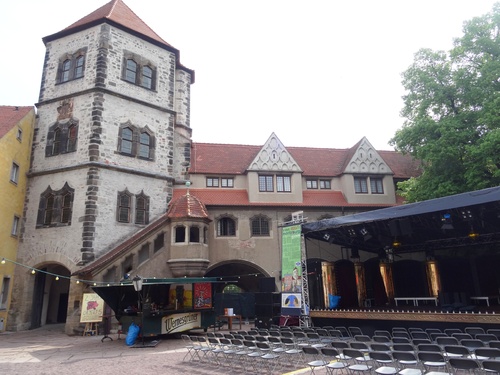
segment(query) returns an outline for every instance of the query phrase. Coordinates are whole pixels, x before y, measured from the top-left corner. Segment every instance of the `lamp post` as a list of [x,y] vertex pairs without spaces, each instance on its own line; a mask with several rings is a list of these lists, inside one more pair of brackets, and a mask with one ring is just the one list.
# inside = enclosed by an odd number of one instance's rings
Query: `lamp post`
[[144,321],[142,308],[141,299],[141,293],[143,284],[143,280],[140,276],[136,275],[132,280],[133,285],[135,290],[138,294],[138,314],[140,309],[141,319],[141,331],[142,343],[144,346]]

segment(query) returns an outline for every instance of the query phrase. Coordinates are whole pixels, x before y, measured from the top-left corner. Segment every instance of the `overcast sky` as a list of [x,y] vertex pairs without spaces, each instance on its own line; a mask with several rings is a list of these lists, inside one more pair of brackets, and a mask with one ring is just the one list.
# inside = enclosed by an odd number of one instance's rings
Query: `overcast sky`
[[[196,82],[192,85],[191,120],[194,142],[262,145],[273,131],[288,146],[350,148],[365,135],[376,149],[392,149],[387,143],[404,121],[399,115],[403,105],[401,75],[413,61],[414,54],[421,48],[447,51],[452,48],[453,39],[462,35],[463,22],[491,11],[495,0],[381,0],[338,1],[332,0],[124,0],[127,5],[162,38],[179,50],[182,64],[195,71]],[[41,38],[59,31],[105,4],[107,0],[70,1],[66,0],[2,0],[2,12],[0,16],[0,44],[2,55],[0,62],[0,105],[34,105],[38,98],[45,48]]]

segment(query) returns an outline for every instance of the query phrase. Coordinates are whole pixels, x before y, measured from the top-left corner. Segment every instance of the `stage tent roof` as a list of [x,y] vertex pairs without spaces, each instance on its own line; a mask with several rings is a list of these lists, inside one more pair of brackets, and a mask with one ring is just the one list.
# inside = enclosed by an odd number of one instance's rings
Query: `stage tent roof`
[[495,243],[500,243],[500,187],[494,187],[420,202],[317,221],[303,224],[302,231],[305,239],[314,239],[366,251],[380,253],[389,247],[401,253],[420,251],[461,246],[471,246]]

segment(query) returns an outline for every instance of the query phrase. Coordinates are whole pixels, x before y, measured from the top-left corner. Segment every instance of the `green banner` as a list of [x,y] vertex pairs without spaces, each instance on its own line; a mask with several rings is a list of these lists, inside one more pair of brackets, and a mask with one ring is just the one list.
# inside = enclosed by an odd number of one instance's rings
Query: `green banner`
[[282,232],[282,315],[300,315],[301,309],[302,286],[301,237],[301,225],[292,225],[294,226],[283,227]]

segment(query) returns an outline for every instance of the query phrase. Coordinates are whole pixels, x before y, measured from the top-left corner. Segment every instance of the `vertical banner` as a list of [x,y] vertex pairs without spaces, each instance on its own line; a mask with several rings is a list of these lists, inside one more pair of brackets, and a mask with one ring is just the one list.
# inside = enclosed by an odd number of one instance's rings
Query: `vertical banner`
[[282,227],[282,296],[281,311],[282,315],[297,316],[301,316],[302,292],[302,273],[301,250],[301,225],[292,225],[294,226]]
[[194,308],[197,309],[212,308],[212,283],[194,283],[194,296],[195,304]]

